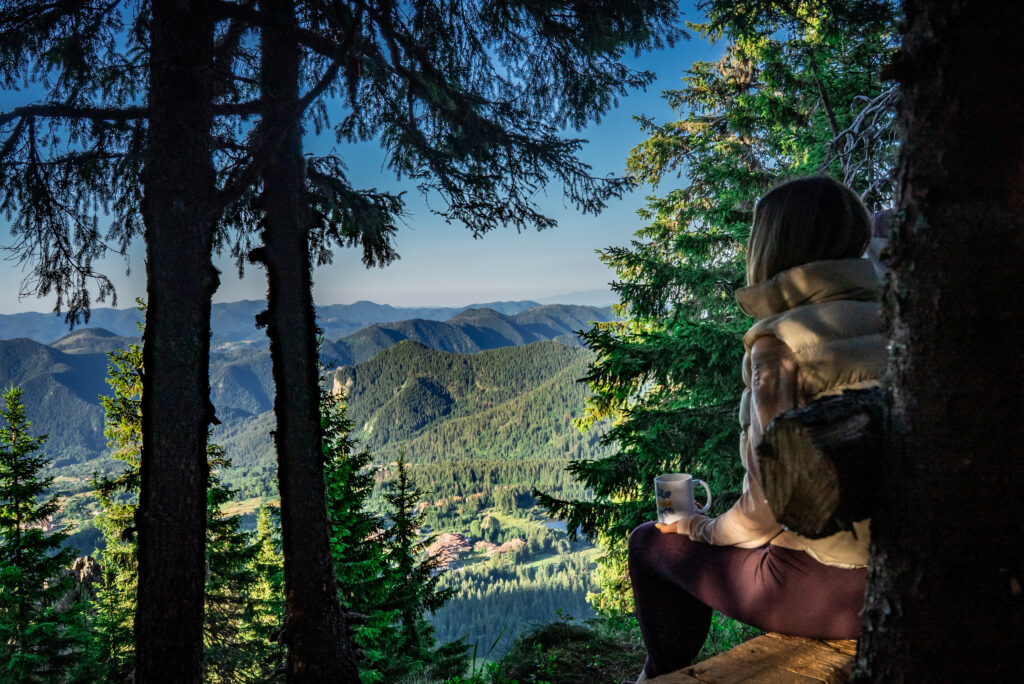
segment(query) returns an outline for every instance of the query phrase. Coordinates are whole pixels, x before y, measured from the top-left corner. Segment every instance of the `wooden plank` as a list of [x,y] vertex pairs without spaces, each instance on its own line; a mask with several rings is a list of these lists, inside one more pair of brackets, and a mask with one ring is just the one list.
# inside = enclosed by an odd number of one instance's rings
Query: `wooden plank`
[[836,641],[822,641],[770,633],[758,637],[712,658],[675,672],[649,680],[650,684],[731,684],[735,682],[748,682],[752,684],[840,684],[849,680],[857,645],[854,640]]

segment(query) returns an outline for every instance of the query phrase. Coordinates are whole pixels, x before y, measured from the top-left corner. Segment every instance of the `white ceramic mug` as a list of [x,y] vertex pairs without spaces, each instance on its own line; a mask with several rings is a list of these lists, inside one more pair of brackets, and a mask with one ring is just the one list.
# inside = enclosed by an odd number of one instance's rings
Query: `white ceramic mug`
[[[681,473],[669,473],[654,477],[658,517],[658,522],[666,524],[674,523],[685,514],[704,513],[710,506],[712,502],[712,496],[707,483],[702,480],[694,478],[689,474]],[[694,500],[694,484],[700,484],[704,489],[706,496],[706,501],[702,506]]]

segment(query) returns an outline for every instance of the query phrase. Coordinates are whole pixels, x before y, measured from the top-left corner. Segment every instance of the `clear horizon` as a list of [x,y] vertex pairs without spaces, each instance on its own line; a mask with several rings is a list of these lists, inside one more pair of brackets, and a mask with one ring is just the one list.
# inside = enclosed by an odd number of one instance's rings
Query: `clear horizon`
[[[490,303],[534,302],[540,305],[557,304],[575,304],[600,307],[612,305],[617,301],[610,289],[606,300],[602,300],[598,290],[590,290],[537,297],[499,298],[475,299],[471,301],[429,302],[418,304],[397,304],[369,299],[357,299],[350,301],[333,302],[315,301],[317,307],[340,306],[349,306],[365,302],[381,306],[388,306],[395,309],[454,308],[461,308]],[[93,306],[91,310],[114,309],[121,311],[135,308],[134,300],[129,304],[122,301],[119,296],[118,307],[111,307],[107,301]],[[63,313],[57,314],[50,310],[30,308],[18,311],[0,311],[0,316],[14,315],[24,313],[51,314],[63,317]],[[214,300],[214,304],[231,304],[254,301],[266,301],[261,296],[229,300]],[[587,300],[586,302],[568,301],[571,299]],[[77,324],[75,328],[88,327],[88,325]]]
[[[336,147],[347,161],[355,186],[406,192],[408,216],[395,237],[401,259],[383,269],[366,269],[360,262],[358,249],[336,249],[333,264],[314,269],[314,298],[319,305],[366,300],[398,307],[459,306],[479,302],[537,300],[607,289],[615,274],[597,259],[596,250],[627,244],[645,223],[636,215],[653,189],[646,185],[610,205],[598,216],[584,216],[565,204],[560,186],[552,184],[537,201],[544,213],[558,220],[556,228],[543,231],[498,230],[476,240],[461,226],[449,224],[429,211],[429,203],[408,179],[400,181],[384,168],[385,153],[375,144],[337,146],[330,129],[319,136],[309,133],[304,137],[307,149],[319,152]],[[690,39],[668,49],[626,59],[633,67],[654,71],[658,79],[645,91],[632,92],[598,123],[565,134],[588,139],[579,156],[599,175],[622,175],[629,151],[644,139],[633,116],[643,114],[659,122],[671,119],[672,111],[661,97],[662,90],[680,88],[683,71],[697,60],[718,60],[720,49],[699,39]],[[139,238],[130,248],[127,261],[114,257],[99,262],[99,269],[113,280],[118,294],[117,308],[128,308],[145,295],[144,244]],[[241,281],[230,258],[218,258],[214,262],[221,271],[221,285],[213,297],[216,303],[265,298],[266,285],[263,270],[248,265]],[[0,314],[53,310],[55,298],[17,297],[24,272],[9,258],[0,264]],[[23,98],[18,93],[0,92],[0,111],[8,110]],[[9,222],[0,219],[0,245],[10,245]],[[684,20],[696,21],[700,15],[686,3]],[[111,307],[110,300],[92,303],[96,308]],[[608,304],[617,300],[610,293]]]

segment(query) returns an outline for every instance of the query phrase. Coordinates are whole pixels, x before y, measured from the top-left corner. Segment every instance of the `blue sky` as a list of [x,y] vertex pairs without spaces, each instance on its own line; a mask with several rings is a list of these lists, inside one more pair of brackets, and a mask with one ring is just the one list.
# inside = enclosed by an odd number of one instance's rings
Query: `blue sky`
[[[314,296],[319,305],[367,300],[399,306],[457,306],[477,302],[504,300],[554,300],[576,292],[607,291],[613,273],[599,261],[595,251],[608,246],[626,244],[642,223],[636,213],[652,189],[644,186],[614,203],[598,216],[584,216],[565,204],[560,187],[551,186],[538,201],[547,214],[559,220],[556,229],[518,233],[513,229],[496,230],[477,240],[463,227],[447,223],[430,213],[426,202],[411,183],[399,183],[384,167],[384,152],[370,144],[337,148],[347,162],[351,179],[356,186],[406,191],[408,215],[395,240],[402,259],[383,269],[366,269],[359,261],[358,249],[336,250],[333,264],[314,271]],[[632,116],[642,113],[659,121],[669,120],[673,113],[659,95],[662,90],[679,87],[684,68],[698,59],[717,59],[721,49],[694,37],[669,49],[628,60],[634,66],[656,72],[658,80],[644,92],[632,92],[599,122],[573,134],[588,140],[581,155],[597,175],[623,174],[626,156],[643,138]],[[144,248],[140,240],[130,251],[131,275],[125,276],[126,263],[119,257],[101,262],[101,267],[116,283],[119,307],[132,306],[135,297],[145,297]],[[18,300],[19,283],[25,275],[13,261],[0,261],[0,313],[53,310],[53,300],[31,297]],[[221,302],[263,298],[265,291],[264,272],[257,268],[247,268],[245,278],[239,281],[231,260],[219,261],[223,280],[214,300]],[[334,146],[332,135],[307,136],[306,147],[317,152]],[[0,98],[0,111],[20,102],[24,94],[4,93]],[[11,244],[6,221],[0,219],[0,243]],[[592,303],[614,301],[611,295],[587,298]],[[699,18],[692,10],[687,12],[687,20]]]

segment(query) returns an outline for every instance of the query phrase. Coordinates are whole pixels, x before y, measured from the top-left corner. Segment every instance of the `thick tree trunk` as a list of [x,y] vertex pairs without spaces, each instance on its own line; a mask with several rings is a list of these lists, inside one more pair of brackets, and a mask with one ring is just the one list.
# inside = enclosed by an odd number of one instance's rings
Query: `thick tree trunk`
[[[277,137],[277,150],[263,172],[264,246],[257,255],[268,271],[268,311],[261,316],[268,329],[275,386],[276,443],[280,495],[286,601],[286,613],[283,638],[288,648],[288,682],[358,682],[359,678],[339,600],[329,546],[330,534],[326,507],[319,397],[318,370],[309,245],[309,208],[306,193],[301,131],[295,107],[298,98],[300,55],[298,44],[281,31],[263,32],[262,43],[263,96],[266,104],[263,125]],[[286,0],[266,0],[263,9],[293,23],[293,5]]]
[[148,307],[144,349],[143,434],[140,505],[137,513],[139,577],[136,622],[136,682],[197,682],[201,680],[207,463],[205,449],[211,413],[208,374],[211,298],[219,280],[211,262],[213,223],[209,208],[215,187],[210,141],[212,114],[209,78],[214,28],[202,0],[153,1],[148,143],[145,160],[143,213],[146,227]]
[[857,673],[860,681],[1017,681],[1024,672],[1024,419],[1024,353],[1024,304],[1020,279],[1024,263],[1024,14],[1014,3],[983,1],[939,2],[907,0],[904,47],[895,68],[904,88],[900,116],[905,135],[898,172],[902,216],[888,298],[893,317],[889,435],[892,450],[881,473],[880,505],[872,521],[873,546]]

